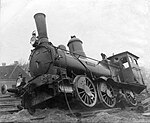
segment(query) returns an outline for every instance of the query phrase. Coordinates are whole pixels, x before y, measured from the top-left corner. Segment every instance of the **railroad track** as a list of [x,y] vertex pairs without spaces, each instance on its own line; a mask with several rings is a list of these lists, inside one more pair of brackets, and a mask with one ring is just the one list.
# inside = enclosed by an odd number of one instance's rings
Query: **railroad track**
[[73,109],[73,111],[66,114],[67,115],[73,117],[83,118],[95,116],[97,114],[102,112],[106,112],[112,114],[110,113],[115,113],[120,111],[122,109],[118,108],[104,109],[98,109],[94,108],[94,109],[86,111],[87,110],[83,111],[78,110],[74,111]]
[[20,111],[19,110],[17,107],[17,104],[18,106],[21,102],[22,101],[18,98],[10,95],[1,95],[0,98],[0,113],[3,113],[1,114],[6,113],[12,113]]
[[[78,108],[73,108],[76,106],[72,105],[71,106],[71,111],[67,109],[67,112],[65,109],[64,113],[68,116],[77,118],[79,122],[83,119],[81,118],[93,117],[100,113],[105,112],[110,114],[119,112],[121,110],[120,108],[104,109],[96,107],[89,110],[88,108],[88,110],[84,109],[85,110],[80,109],[77,105]],[[0,114],[5,114],[3,115],[12,114],[15,112],[21,111],[17,108],[17,105],[19,105],[21,100],[20,99],[13,96],[5,95],[7,96],[3,96],[1,97],[0,95]],[[32,122],[36,122],[37,120],[37,122],[46,118],[48,116],[44,114],[42,114],[42,109],[40,115],[33,116],[33,118],[31,115],[30,121]],[[13,122],[15,123],[16,119],[15,122],[13,118],[12,122],[10,119],[11,123],[13,123]],[[24,122],[19,122],[22,123]]]
[[[105,112],[110,114],[119,112],[122,109],[118,108],[106,109],[98,108],[96,107],[89,110],[90,109],[86,110],[86,109],[83,110],[79,108],[78,109],[74,108],[76,109],[72,108],[76,106],[72,105],[71,108],[71,110],[66,109],[68,110],[65,114],[71,117],[75,117],[79,119],[82,118],[90,117],[95,116],[99,113]],[[7,95],[3,96],[0,96],[0,114],[12,114],[12,113],[20,111],[17,107],[17,104],[18,106],[21,102],[21,100],[20,99],[13,96]],[[37,120],[41,120],[45,118],[46,116],[42,116],[37,117],[30,119],[32,121]],[[129,108],[128,110],[130,110]]]

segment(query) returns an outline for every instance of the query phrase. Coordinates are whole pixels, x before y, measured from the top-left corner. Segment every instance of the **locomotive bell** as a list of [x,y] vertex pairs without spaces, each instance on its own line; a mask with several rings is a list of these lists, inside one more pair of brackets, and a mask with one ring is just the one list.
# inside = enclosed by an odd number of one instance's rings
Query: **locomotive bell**
[[[81,56],[82,58],[85,58],[86,56],[83,50],[83,52],[82,41],[80,39],[76,38],[76,36],[71,36],[71,39],[69,41],[67,45],[69,47],[69,50],[71,53],[75,53],[75,55],[79,56],[78,55]],[[82,57],[83,56],[83,57]]]

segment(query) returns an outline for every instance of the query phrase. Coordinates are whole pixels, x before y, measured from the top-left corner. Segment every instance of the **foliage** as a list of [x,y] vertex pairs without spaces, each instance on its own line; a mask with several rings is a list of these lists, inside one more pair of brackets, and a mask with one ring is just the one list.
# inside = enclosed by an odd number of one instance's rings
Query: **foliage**
[[150,69],[143,67],[141,67],[141,71],[144,81],[147,86],[147,88],[150,88]]

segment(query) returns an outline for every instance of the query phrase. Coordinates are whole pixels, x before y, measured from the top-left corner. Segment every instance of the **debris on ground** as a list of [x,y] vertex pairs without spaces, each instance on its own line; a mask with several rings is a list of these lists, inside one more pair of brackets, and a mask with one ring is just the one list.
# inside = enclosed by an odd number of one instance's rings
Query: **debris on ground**
[[[0,120],[0,122],[20,122],[39,123],[45,123],[49,122],[53,123],[58,122],[77,123],[100,123],[98,122],[107,123],[128,123],[126,122],[133,123],[144,123],[150,122],[150,110],[142,111],[145,107],[146,106],[148,106],[148,110],[150,105],[149,106],[150,100],[149,102],[149,97],[144,98],[138,105],[137,107],[127,107],[123,110],[119,109],[121,108],[105,109],[100,109],[96,108],[95,110],[85,110],[81,112],[81,111],[72,110],[72,112],[69,111],[71,110],[61,109],[57,107],[53,108],[37,109],[34,115],[30,115],[26,109],[22,109],[22,106],[21,108],[18,102],[16,102],[13,97],[11,100],[9,96],[8,95],[9,102],[6,102],[4,98],[1,99]],[[19,107],[18,111],[14,111],[16,110],[13,108],[17,108]],[[14,100],[14,101],[12,101],[12,99]]]

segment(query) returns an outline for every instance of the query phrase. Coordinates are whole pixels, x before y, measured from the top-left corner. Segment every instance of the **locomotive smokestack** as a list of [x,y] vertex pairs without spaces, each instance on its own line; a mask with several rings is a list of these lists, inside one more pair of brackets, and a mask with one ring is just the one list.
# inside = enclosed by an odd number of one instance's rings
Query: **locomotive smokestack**
[[[44,38],[44,42],[47,41],[48,41],[47,33],[46,24],[45,16],[46,18],[45,14],[41,13],[38,13],[34,15],[34,18],[35,20],[38,33],[38,38],[40,39]],[[43,41],[43,40],[42,39],[42,41]]]

